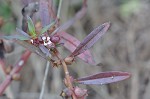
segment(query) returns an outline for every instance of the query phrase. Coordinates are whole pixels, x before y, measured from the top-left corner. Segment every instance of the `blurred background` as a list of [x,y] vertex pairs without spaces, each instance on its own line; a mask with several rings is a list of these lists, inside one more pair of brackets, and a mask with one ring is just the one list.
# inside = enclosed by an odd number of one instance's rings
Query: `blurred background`
[[[79,85],[83,88],[88,88],[88,95],[87,99],[149,99],[150,95],[150,38],[150,0],[88,0],[88,9],[86,14],[82,20],[77,21],[67,32],[71,34],[77,38],[81,41],[90,32],[99,25],[109,21],[111,22],[111,26],[108,32],[90,49],[93,55],[96,62],[103,64],[100,66],[91,66],[85,63],[81,60],[77,58],[75,63],[73,65],[69,66],[70,74],[76,77],[81,77],[93,74],[100,72],[109,71],[123,71],[132,73],[132,77],[124,81],[106,85],[89,85],[91,86]],[[21,72],[22,77],[20,81],[13,81],[10,85],[5,92],[6,96],[0,97],[0,99],[38,99],[40,93],[46,65],[46,60],[33,53],[24,67]],[[25,4],[19,0],[0,0],[0,17],[3,18],[6,22],[4,25],[0,26],[0,33],[4,35],[12,34],[16,32],[15,29],[17,27],[21,27],[22,18],[21,11]],[[60,94],[65,87],[63,83],[64,74],[62,68],[63,67],[55,68],[50,67],[47,81],[43,99],[61,99]],[[79,11],[82,5],[82,0],[63,0],[61,12],[61,23],[64,23],[75,15],[76,12]],[[15,64],[15,61],[17,61],[25,49],[19,45],[15,43],[15,50],[11,53],[5,55],[6,60],[7,64]],[[64,48],[60,49],[61,53],[65,56],[71,53]],[[29,2],[35,1],[37,0],[26,0]],[[4,78],[1,74],[0,78]],[[1,83],[4,79],[0,79]]]

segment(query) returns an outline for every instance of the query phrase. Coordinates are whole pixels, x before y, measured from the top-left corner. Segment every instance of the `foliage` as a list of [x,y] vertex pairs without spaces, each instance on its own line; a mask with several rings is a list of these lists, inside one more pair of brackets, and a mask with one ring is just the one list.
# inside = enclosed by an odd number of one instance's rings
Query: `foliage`
[[[112,83],[124,80],[130,77],[130,73],[118,71],[99,72],[99,73],[87,76],[88,77],[79,78],[75,79],[74,77],[69,74],[68,65],[73,65],[74,61],[77,56],[85,62],[89,64],[92,64],[92,66],[96,65],[92,56],[89,50],[102,36],[106,33],[110,26],[110,22],[107,22],[101,25],[100,25],[96,28],[84,38],[81,42],[76,38],[69,34],[64,31],[69,28],[75,21],[80,19],[84,16],[87,9],[87,0],[83,0],[83,4],[81,10],[77,12],[75,16],[63,25],[59,25],[59,18],[61,3],[62,1],[60,0],[58,8],[57,15],[54,12],[52,5],[52,1],[50,0],[50,2],[44,0],[40,0],[39,3],[34,3],[32,3],[32,7],[30,14],[25,12],[27,11],[26,10],[31,4],[29,4],[23,8],[22,12],[23,16],[23,20],[25,19],[22,24],[27,27],[22,30],[17,28],[16,30],[20,34],[8,36],[1,36],[2,41],[3,39],[14,40],[14,42],[18,43],[28,49],[26,51],[20,59],[16,64],[15,68],[9,71],[7,76],[3,83],[0,86],[0,94],[2,95],[3,92],[6,88],[11,82],[13,80],[15,80],[19,78],[18,74],[29,57],[31,53],[30,51],[31,51],[41,56],[47,60],[49,62],[50,62],[53,67],[59,67],[60,65],[63,67],[65,76],[64,81],[64,83],[66,87],[62,92],[61,96],[67,99],[68,97],[72,97],[74,99],[84,99],[87,97],[88,93],[87,94],[87,89],[83,89],[79,87],[74,83],[83,84],[105,84]],[[36,22],[33,22],[33,14],[37,12],[39,10],[38,9],[34,9],[37,4],[38,4],[39,8],[40,16],[40,34],[36,27]],[[58,45],[62,45],[63,46],[71,52],[71,54],[64,58],[61,55],[61,54],[58,49]],[[40,97],[42,98],[42,91]]]

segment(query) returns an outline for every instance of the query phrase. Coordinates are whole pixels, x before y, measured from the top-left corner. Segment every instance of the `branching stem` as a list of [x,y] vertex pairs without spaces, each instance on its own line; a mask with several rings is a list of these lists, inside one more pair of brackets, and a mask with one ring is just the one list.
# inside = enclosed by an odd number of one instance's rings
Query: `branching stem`
[[2,95],[4,91],[11,82],[12,81],[12,77],[15,73],[19,73],[22,68],[26,62],[29,58],[29,57],[31,54],[32,53],[28,50],[27,50],[23,53],[25,54],[22,54],[21,58],[19,60],[16,64],[14,68],[12,70],[9,75],[7,75],[5,80],[0,84],[0,95]]
[[[68,68],[65,62],[58,51],[57,52],[57,48],[55,53],[54,53],[59,60],[61,60],[62,65],[65,73],[65,77],[67,81],[68,86],[67,87],[71,90],[73,90],[73,87],[72,82],[71,82],[69,73]],[[73,99],[77,99],[74,93],[73,92],[72,97]]]

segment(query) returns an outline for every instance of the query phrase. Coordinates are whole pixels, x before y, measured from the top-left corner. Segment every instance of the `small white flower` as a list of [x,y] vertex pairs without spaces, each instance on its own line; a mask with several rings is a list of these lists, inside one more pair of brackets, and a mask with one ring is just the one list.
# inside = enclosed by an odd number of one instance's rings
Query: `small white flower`
[[47,40],[50,40],[50,37],[47,37]]
[[44,46],[47,46],[48,45],[45,41],[44,44]]
[[50,37],[43,36],[42,39],[44,43],[44,47],[45,46],[52,44],[51,40],[50,42]]
[[33,39],[30,40],[33,45]]
[[46,37],[44,36],[43,35],[42,40],[46,40]]
[[52,42],[50,40],[46,43],[48,44],[52,44]]

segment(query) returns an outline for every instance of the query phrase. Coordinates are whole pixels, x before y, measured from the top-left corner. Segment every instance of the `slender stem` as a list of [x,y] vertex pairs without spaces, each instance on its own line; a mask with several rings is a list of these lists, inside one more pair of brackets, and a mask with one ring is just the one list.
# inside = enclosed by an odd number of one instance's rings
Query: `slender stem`
[[[73,87],[72,82],[71,82],[69,73],[68,68],[65,62],[58,51],[57,50],[56,48],[56,53],[55,54],[58,59],[61,60],[62,65],[65,73],[65,77],[67,81],[68,86],[67,87],[71,90],[73,90]],[[72,97],[73,99],[77,99],[74,93],[73,92]]]
[[60,13],[62,4],[62,0],[59,0],[59,4],[57,14],[57,18],[60,19]]
[[5,61],[2,59],[0,59],[0,65],[4,73],[5,75],[6,73]]
[[51,62],[47,61],[45,72],[44,77],[42,84],[42,88],[39,99],[42,99],[44,94],[45,87],[46,83],[46,80],[47,78],[50,65],[50,63]]
[[22,54],[21,58],[19,60],[16,64],[12,71],[11,71],[9,75],[7,75],[5,80],[0,84],[0,95],[2,95],[4,91],[11,82],[12,80],[12,76],[16,73],[20,72],[20,71],[28,59],[31,54],[32,53],[28,50],[26,50],[24,54]]

